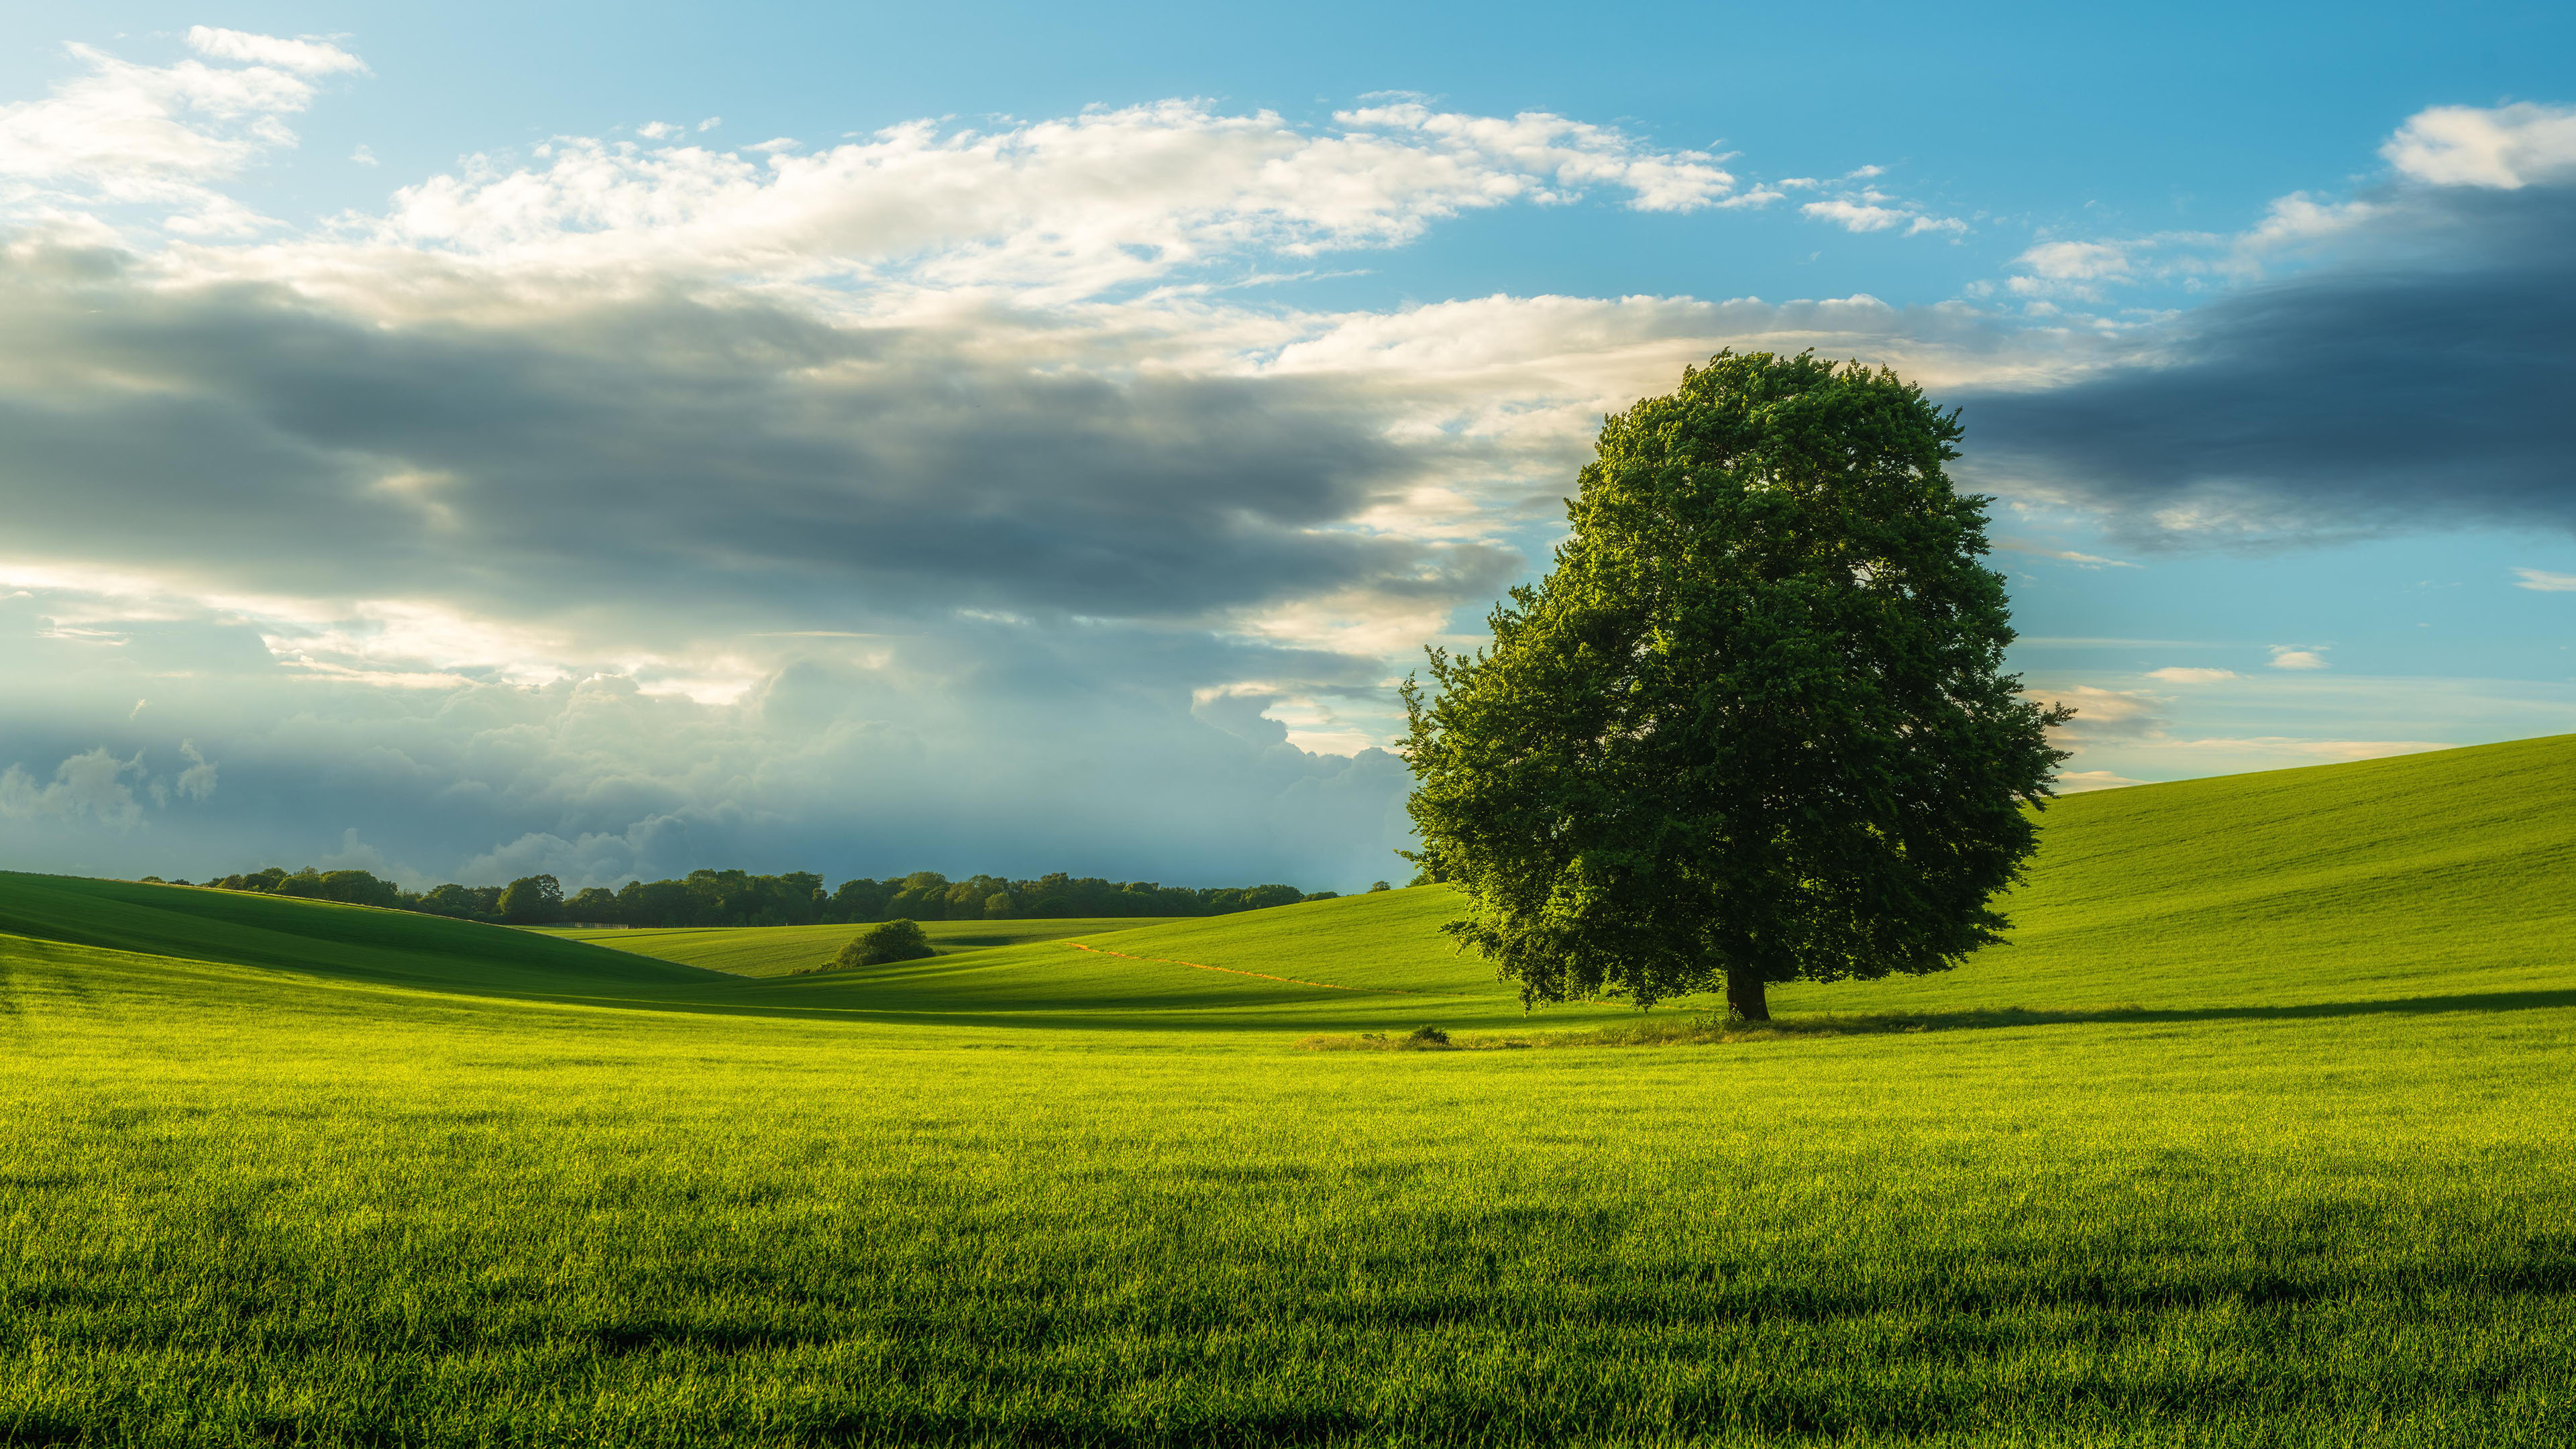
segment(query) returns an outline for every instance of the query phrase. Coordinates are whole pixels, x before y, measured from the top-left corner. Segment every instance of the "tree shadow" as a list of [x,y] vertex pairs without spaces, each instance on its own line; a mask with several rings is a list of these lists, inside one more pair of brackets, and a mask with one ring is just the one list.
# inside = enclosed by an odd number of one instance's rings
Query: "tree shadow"
[[1766,1022],[1731,1021],[1721,1010],[1640,1015],[1582,1030],[1521,1029],[1453,1032],[1451,1042],[1430,1047],[1382,1034],[1313,1034],[1296,1043],[1307,1050],[1483,1050],[1533,1048],[1700,1045],[1843,1036],[2097,1024],[2140,1024],[2286,1020],[2504,1012],[2576,1007],[2576,989],[2550,989],[2298,1004],[2153,1007],[2134,1004],[2077,1008],[2016,1007],[1789,1015]]
[[2132,1004],[2082,1008],[1999,1008],[1804,1016],[1772,1024],[1786,1034],[1811,1029],[1946,1030],[2065,1024],[2189,1022],[2232,1020],[2290,1020],[2388,1015],[2407,1016],[2472,1012],[2485,1013],[2576,1007],[2576,989],[2550,989],[2274,1005],[2228,1005],[2197,1007],[2152,1007]]

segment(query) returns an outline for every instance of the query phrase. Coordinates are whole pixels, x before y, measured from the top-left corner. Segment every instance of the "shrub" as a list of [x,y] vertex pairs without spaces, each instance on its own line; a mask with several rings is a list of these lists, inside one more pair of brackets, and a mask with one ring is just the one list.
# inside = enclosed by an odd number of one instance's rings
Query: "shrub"
[[841,949],[836,964],[845,967],[867,966],[928,958],[935,954],[922,927],[909,919],[896,919],[873,927],[861,933]]
[[1368,888],[1368,893],[1375,893],[1391,890],[1390,882],[1383,880],[1379,880],[1372,883]]
[[1442,1029],[1432,1025],[1423,1025],[1408,1034],[1404,1041],[1405,1046],[1416,1049],[1447,1047],[1451,1044],[1448,1034]]

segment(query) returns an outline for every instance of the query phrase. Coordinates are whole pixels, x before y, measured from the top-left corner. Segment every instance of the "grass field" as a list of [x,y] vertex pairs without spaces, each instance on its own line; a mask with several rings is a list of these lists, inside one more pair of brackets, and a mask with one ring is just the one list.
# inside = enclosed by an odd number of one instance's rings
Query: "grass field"
[[[544,933],[741,976],[772,977],[811,971],[832,964],[840,949],[867,926],[818,925],[747,929],[696,928],[597,929],[543,928]],[[1038,942],[1049,942],[1160,923],[1163,918],[1066,920],[944,921],[920,923],[936,952],[944,955]]]
[[1313,1033],[1596,1028],[1634,1015],[1605,1005],[1521,1017],[1512,993],[1433,935],[1448,906],[1432,888],[966,951],[892,968],[780,978],[698,969],[816,948],[755,933],[622,933],[627,950],[395,913],[177,888],[0,875],[0,1441],[118,1444],[1412,1443],[2551,1444],[2576,1441],[2576,739],[2082,796],[2055,807],[2013,944],[1943,978],[1781,990],[1789,1034],[1723,1045],[1468,1052],[1300,1051]]

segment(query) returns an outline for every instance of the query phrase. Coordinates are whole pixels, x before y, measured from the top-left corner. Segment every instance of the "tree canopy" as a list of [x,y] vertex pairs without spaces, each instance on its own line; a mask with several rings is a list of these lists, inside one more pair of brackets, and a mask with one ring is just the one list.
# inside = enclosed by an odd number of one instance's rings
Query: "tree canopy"
[[513,880],[503,891],[497,903],[498,912],[505,920],[521,924],[548,923],[562,918],[563,896],[559,879],[549,873]]
[[838,954],[836,964],[843,967],[866,966],[929,958],[935,954],[927,935],[920,925],[908,919],[897,919],[873,926],[848,942]]
[[1490,614],[1491,646],[1465,656],[1430,650],[1431,694],[1406,681],[1420,863],[1464,891],[1469,914],[1447,928],[1520,983],[1525,1004],[1621,994],[1642,1006],[1722,984],[1741,1015],[1767,1020],[1767,984],[1931,972],[1953,967],[2008,924],[1992,905],[2037,845],[2029,807],[2047,799],[2059,760],[2044,731],[2066,715],[2028,702],[2001,664],[2011,633],[2004,579],[1986,566],[1985,498],[1958,493],[1945,474],[1961,425],[1890,371],[1765,354],[1720,354],[1663,395],[1607,420],[1569,508],[1572,531],[1541,583],[1517,588]]
[[219,888],[340,900],[468,919],[529,924],[563,921],[584,924],[643,926],[744,926],[874,922],[896,918],[921,920],[1218,915],[1328,897],[1283,884],[1198,888],[1051,874],[1029,881],[979,874],[957,882],[930,870],[879,880],[856,878],[827,893],[823,876],[807,872],[760,875],[736,869],[694,871],[682,880],[630,881],[618,891],[591,885],[566,898],[554,875],[521,878],[504,887],[444,884],[416,894],[364,871],[289,871],[270,867],[206,882]]

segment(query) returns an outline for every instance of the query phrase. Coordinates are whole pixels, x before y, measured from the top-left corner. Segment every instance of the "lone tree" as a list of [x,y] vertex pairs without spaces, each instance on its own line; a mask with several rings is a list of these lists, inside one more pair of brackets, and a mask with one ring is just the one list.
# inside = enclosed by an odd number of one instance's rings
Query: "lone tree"
[[1464,657],[1430,650],[1433,698],[1407,678],[1414,817],[1427,874],[1460,887],[1471,914],[1445,927],[1520,983],[1524,1004],[1623,994],[1640,1006],[1722,984],[1736,1014],[1767,1021],[1766,985],[1949,970],[2008,924],[1989,902],[2018,878],[2038,835],[2023,807],[2050,798],[2058,752],[2044,733],[2071,713],[2030,704],[2000,666],[2011,632],[2003,577],[1983,566],[1986,498],[1956,493],[1943,471],[1962,429],[1890,370],[1730,351],[1684,373],[1681,389],[1606,420],[1550,575],[1493,610],[1491,647]]

